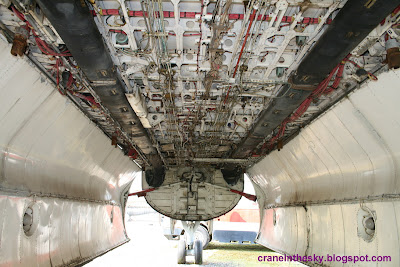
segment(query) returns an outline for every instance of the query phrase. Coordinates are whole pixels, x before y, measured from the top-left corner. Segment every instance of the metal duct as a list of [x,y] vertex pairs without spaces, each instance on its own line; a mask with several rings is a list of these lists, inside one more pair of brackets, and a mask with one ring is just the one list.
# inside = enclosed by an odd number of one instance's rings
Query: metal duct
[[88,8],[84,1],[64,0],[38,0],[37,2],[46,16],[55,28],[67,46],[76,61],[85,74],[104,105],[110,112],[113,117],[120,123],[122,127],[128,134],[132,134],[132,138],[139,148],[148,158],[151,165],[155,167],[162,167],[162,162],[147,133],[136,114],[131,107],[126,97],[124,88],[119,79],[107,48]]
[[285,85],[281,90],[279,95],[269,107],[262,112],[258,120],[249,134],[239,145],[232,155],[233,158],[243,158],[248,157],[251,152],[255,150],[258,144],[269,134],[305,100],[310,95],[312,91],[334,68],[347,55],[392,11],[399,5],[399,0],[380,0],[374,1],[356,0],[352,0],[347,2],[337,15],[329,27],[298,67],[297,72],[289,78],[291,85]]

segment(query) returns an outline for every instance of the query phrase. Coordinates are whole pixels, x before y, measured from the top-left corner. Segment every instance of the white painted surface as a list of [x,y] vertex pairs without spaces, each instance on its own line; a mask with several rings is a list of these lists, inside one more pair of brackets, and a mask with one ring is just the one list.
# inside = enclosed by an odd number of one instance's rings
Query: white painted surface
[[[350,256],[368,255],[373,256],[391,256],[391,262],[385,263],[357,262],[354,266],[400,266],[399,253],[400,249],[399,240],[400,225],[399,206],[400,181],[399,177],[400,169],[400,109],[397,102],[400,97],[400,69],[381,74],[377,82],[369,82],[337,104],[304,129],[280,151],[274,151],[248,170],[248,174],[256,186],[256,192],[260,202],[264,207],[261,231],[259,238],[260,243],[275,250],[290,254],[309,255],[323,255],[332,254]],[[357,235],[357,213],[360,207],[360,198],[364,201],[365,205],[375,212],[377,217],[375,236],[371,242],[366,241]],[[341,262],[323,262],[330,266],[343,266]],[[274,209],[276,214],[276,226],[272,225]]]
[[400,109],[397,101],[400,96],[400,70],[380,74],[378,82],[369,82],[340,103],[336,105],[310,125],[304,128],[296,138],[283,147],[281,151],[274,151],[251,168],[248,172],[253,181],[267,193],[267,205],[283,205],[307,202],[315,202],[363,198],[385,194],[400,194],[400,143],[398,139],[400,132]]
[[[0,266],[58,266],[70,264],[77,264],[94,257],[126,241],[127,237],[125,234],[122,215],[120,207],[116,206],[97,203],[83,202],[50,198],[41,198],[9,196],[1,195],[0,200],[1,213],[0,222],[1,237],[0,242]],[[34,201],[39,208],[39,213],[33,216],[39,216],[40,224],[32,236],[26,236],[22,227],[22,217],[27,206]],[[113,223],[109,220],[113,209]]]
[[[360,203],[348,204],[350,203],[325,205],[312,205],[304,207],[295,207],[275,208],[277,220],[275,227],[273,224],[273,209],[265,209],[258,242],[263,245],[274,250],[291,255],[323,256],[326,260],[327,255],[348,256],[363,256],[368,255],[370,260],[373,256],[389,256],[392,258],[387,262],[371,262],[361,261],[350,263],[344,265],[343,262],[334,262],[324,261],[323,264],[327,266],[399,266],[400,262],[399,251],[400,201],[377,201],[375,202],[367,202],[363,204],[376,213],[377,220],[375,226],[375,235],[371,242],[368,242],[358,236],[357,212],[361,208]],[[319,265],[309,261],[307,264],[314,265]]]
[[[0,40],[0,223],[0,266],[52,266],[83,262],[104,252],[128,240],[124,228],[121,207],[121,195],[140,171],[136,165],[117,148],[111,147],[111,141],[65,97],[61,96],[53,86],[41,79],[41,75],[23,59],[10,56],[10,46]],[[22,220],[26,207],[35,202],[40,211],[34,213],[34,218],[38,218],[39,225],[31,237],[26,236],[22,227]],[[111,223],[111,210],[113,210],[113,222]]]
[[[145,197],[149,205],[160,213],[174,219],[186,221],[194,220],[205,221],[218,217],[232,210],[238,203],[242,195],[230,192],[230,188],[242,192],[244,187],[244,180],[242,176],[235,185],[231,186],[224,180],[222,171],[211,168],[201,168],[192,170],[191,168],[173,169],[172,168],[166,171],[165,179],[163,183],[157,190],[147,193]],[[150,188],[143,178],[143,189]],[[184,174],[189,175],[191,172],[194,178],[184,178]],[[192,173],[196,173],[196,178]]]
[[70,100],[60,95],[54,87],[46,82],[41,82],[41,75],[24,60],[13,57],[9,51],[11,47],[0,41],[0,97],[1,101],[0,110],[0,188],[58,195],[96,200],[103,200],[119,202],[121,192],[139,172],[139,168],[117,148],[111,147],[111,141],[87,118],[75,106]]

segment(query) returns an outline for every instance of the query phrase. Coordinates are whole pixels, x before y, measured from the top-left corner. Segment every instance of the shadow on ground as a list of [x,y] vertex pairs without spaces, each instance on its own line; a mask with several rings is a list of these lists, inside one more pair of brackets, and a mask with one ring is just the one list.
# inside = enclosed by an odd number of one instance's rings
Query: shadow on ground
[[[194,256],[189,256],[186,258],[187,264],[181,265],[177,265],[177,240],[167,240],[163,234],[163,229],[160,224],[158,214],[145,214],[138,216],[133,216],[131,220],[126,220],[126,230],[131,241],[88,263],[85,267],[133,266],[160,267],[169,267],[200,266],[194,264]],[[229,244],[216,242],[211,242],[207,248],[203,251],[203,266],[227,267],[258,266],[299,266],[299,263],[279,262],[259,262],[257,256],[280,255],[260,245],[248,244],[237,244],[233,243]]]
[[264,259],[264,256],[279,256],[281,255],[263,246],[255,244],[245,244],[225,243],[211,242],[205,251],[212,252],[209,257],[205,260],[205,264],[212,266],[220,266],[217,264],[226,264],[221,266],[239,266],[239,267],[246,266],[290,266],[305,266],[301,264],[296,262],[259,262],[259,256]]

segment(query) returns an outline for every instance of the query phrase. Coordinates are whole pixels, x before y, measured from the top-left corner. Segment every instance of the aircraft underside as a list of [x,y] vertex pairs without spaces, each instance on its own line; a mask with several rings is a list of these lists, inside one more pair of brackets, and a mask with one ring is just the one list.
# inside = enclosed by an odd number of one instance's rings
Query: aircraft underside
[[[358,257],[357,266],[377,266],[377,261],[362,261],[362,256],[389,256],[388,266],[400,266],[400,141],[400,111],[398,104],[400,93],[400,4],[398,0],[289,0],[253,1],[230,0],[202,1],[42,0],[32,1],[2,0],[0,7],[0,266],[55,266],[80,265],[128,241],[124,223],[125,206],[132,180],[142,177],[143,191],[133,194],[144,197],[153,209],[175,220],[182,220],[191,232],[200,221],[207,221],[222,215],[234,208],[242,196],[250,197],[243,192],[244,173],[248,174],[255,189],[261,220],[257,243],[287,255],[320,256],[333,255]],[[304,262],[310,265],[339,266],[342,262]],[[185,249],[196,250],[195,241],[190,237]]]

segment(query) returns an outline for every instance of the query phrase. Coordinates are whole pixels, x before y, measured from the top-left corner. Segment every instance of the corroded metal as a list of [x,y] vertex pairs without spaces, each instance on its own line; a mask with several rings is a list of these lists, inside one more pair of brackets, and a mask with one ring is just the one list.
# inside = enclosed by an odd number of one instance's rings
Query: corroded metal
[[394,48],[390,48],[387,50],[387,54],[386,58],[388,65],[389,69],[396,69],[400,67],[400,48],[398,47],[392,47]]
[[23,56],[27,48],[27,39],[29,35],[29,30],[26,28],[28,27],[19,27],[19,28],[15,34],[11,50],[11,54],[14,56]]

